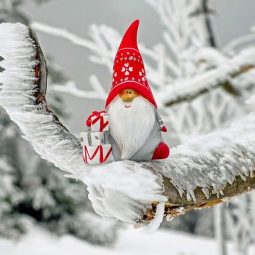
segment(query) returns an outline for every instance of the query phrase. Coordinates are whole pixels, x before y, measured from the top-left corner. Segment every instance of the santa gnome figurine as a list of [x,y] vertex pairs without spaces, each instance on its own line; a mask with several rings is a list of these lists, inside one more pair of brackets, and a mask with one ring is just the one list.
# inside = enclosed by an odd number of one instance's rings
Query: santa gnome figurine
[[[145,69],[142,57],[138,48],[137,41],[137,33],[139,24],[139,20],[135,20],[127,30],[122,40],[114,60],[112,86],[106,101],[105,111],[99,112],[93,112],[86,121],[86,125],[91,128],[95,123],[95,121],[102,120],[101,124],[105,123],[104,128],[109,124],[109,128],[104,131],[102,127],[99,131],[103,131],[103,143],[110,145],[110,150],[108,146],[108,154],[112,154],[112,160],[116,161],[123,160],[144,161],[164,159],[169,156],[170,150],[168,146],[163,140],[161,132],[167,131],[161,119],[157,110],[157,105],[146,77]],[[106,162],[101,154],[100,164]],[[93,155],[88,155],[90,160]],[[97,153],[91,152],[95,156]],[[101,119],[106,118],[105,122]]]

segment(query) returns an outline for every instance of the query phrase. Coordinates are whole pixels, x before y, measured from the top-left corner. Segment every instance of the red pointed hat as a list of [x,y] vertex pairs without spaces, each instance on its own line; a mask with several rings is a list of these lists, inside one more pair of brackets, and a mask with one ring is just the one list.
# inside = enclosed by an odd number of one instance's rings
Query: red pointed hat
[[111,90],[106,101],[106,109],[114,98],[124,89],[134,89],[150,102],[156,109],[157,106],[153,95],[147,80],[144,65],[143,60],[138,48],[137,43],[137,33],[139,24],[139,20],[135,20],[129,27],[126,32],[123,38],[118,50],[114,61],[113,70],[113,77]]

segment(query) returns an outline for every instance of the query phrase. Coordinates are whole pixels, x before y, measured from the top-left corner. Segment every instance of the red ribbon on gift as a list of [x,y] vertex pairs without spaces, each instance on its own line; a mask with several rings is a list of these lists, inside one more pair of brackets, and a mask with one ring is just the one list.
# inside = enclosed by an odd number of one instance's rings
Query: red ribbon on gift
[[[100,121],[100,128],[99,132],[102,132],[107,125],[108,125],[108,121],[104,122],[103,114],[104,116],[106,113],[106,111],[102,110],[104,111],[93,111],[89,117],[88,118],[86,122],[87,127],[92,127],[90,126],[94,124],[98,121]],[[93,120],[91,119],[94,118]]]
[[87,162],[88,164],[89,160],[93,160],[97,154],[98,152],[100,156],[99,161],[98,163],[102,164],[103,163],[108,159],[112,152],[112,148],[109,149],[105,156],[104,156],[103,152],[104,153],[102,145],[99,145],[93,153],[94,154],[90,155],[88,150],[86,145],[85,147],[84,145],[84,152],[83,159],[86,164]]

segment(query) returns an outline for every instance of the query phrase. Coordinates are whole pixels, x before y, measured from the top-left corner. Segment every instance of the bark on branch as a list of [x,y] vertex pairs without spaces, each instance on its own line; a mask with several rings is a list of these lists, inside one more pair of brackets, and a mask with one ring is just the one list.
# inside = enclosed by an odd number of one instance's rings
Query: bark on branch
[[[36,151],[44,158],[55,164],[59,168],[72,174],[72,177],[79,179],[88,185],[91,200],[96,211],[102,215],[119,219],[128,222],[148,221],[154,217],[157,202],[165,202],[165,215],[172,218],[192,210],[211,206],[215,204],[248,191],[255,188],[255,114],[251,113],[243,119],[222,130],[194,138],[186,143],[173,149],[170,158],[162,161],[140,162],[123,161],[90,168],[85,166],[82,160],[82,150],[78,139],[72,135],[49,109],[45,98],[46,88],[46,66],[36,38],[32,35],[28,28],[22,25],[4,24],[0,26],[0,65],[4,71],[0,73],[0,103],[21,129],[26,140],[30,141]],[[225,77],[231,71],[227,68],[222,70],[217,70],[219,77]],[[10,42],[15,42],[17,46],[9,47]],[[237,73],[243,65],[242,63]]]
[[[209,197],[205,196],[200,187],[197,187],[194,191],[194,193],[196,200],[188,200],[185,195],[181,197],[169,178],[163,177],[165,190],[163,194],[168,197],[168,201],[165,206],[165,214],[166,218],[171,219],[184,214],[192,210],[202,209],[205,208],[209,208],[223,202],[227,202],[229,200],[233,197],[237,196],[255,189],[255,181],[254,170],[252,175],[247,177],[244,181],[240,176],[237,176],[233,184],[228,184],[223,189],[221,194],[216,194],[211,190]],[[156,207],[157,203],[152,203],[152,208],[147,209],[146,213],[144,216],[144,221],[149,221],[154,218],[156,211]]]

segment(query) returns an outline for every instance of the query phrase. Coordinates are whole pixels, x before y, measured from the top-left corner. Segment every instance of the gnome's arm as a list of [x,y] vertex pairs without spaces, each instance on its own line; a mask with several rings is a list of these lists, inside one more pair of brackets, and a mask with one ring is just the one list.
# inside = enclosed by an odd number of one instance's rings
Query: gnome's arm
[[[170,149],[168,145],[164,142],[163,141],[158,144],[158,145],[155,149],[152,158],[152,160],[156,160],[163,159],[167,158],[170,154]],[[156,120],[158,123],[160,132],[167,132],[167,128],[166,128],[162,119],[157,110],[156,108],[155,111]]]
[[167,130],[166,126],[165,126],[163,121],[157,110],[158,109],[155,109],[155,113],[156,119],[159,125],[160,129],[160,131],[165,132],[167,132]]

